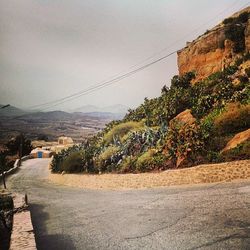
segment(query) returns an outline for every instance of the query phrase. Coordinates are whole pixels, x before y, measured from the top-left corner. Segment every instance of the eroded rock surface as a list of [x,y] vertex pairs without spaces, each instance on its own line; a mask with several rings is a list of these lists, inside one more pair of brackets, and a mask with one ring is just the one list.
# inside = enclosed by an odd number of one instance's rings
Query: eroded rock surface
[[242,132],[238,133],[228,142],[226,146],[222,151],[222,153],[227,151],[236,147],[240,144],[248,140],[250,140],[250,129],[246,130]]
[[[192,42],[187,43],[186,47],[178,51],[178,62],[179,74],[182,75],[193,70],[196,74],[196,79],[193,81],[196,82],[206,77],[215,72],[220,71],[224,68],[228,66],[237,58],[238,54],[234,53],[233,49],[234,43],[230,40],[226,39],[225,32],[227,26],[221,23]],[[245,49],[242,53],[246,52],[250,50],[250,19],[245,25],[245,39]],[[237,14],[233,15],[236,16],[243,12],[250,11],[250,7],[248,7]]]

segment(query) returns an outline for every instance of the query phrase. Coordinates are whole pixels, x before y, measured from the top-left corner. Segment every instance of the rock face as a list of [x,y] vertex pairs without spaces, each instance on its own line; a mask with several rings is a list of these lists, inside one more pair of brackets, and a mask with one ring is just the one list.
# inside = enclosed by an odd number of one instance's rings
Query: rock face
[[223,153],[238,146],[240,144],[248,140],[250,140],[250,129],[246,130],[242,132],[238,133],[228,142],[226,146],[221,152],[222,153]]
[[[187,46],[178,52],[178,62],[179,74],[182,75],[186,73],[186,72],[195,71],[196,75],[196,79],[193,81],[195,82],[204,78],[211,74],[221,70],[225,67],[230,65],[237,55],[233,51],[233,41],[226,39],[225,32],[227,26],[221,23],[192,42],[187,44]],[[249,19],[245,26],[245,50],[248,51],[250,50],[250,21]],[[235,14],[234,17],[246,11],[250,12],[250,6],[240,12]]]
[[191,110],[190,109],[186,109],[186,110],[180,113],[174,118],[173,117],[173,121],[176,120],[177,120],[183,123],[188,124],[193,124],[196,120],[191,113]]

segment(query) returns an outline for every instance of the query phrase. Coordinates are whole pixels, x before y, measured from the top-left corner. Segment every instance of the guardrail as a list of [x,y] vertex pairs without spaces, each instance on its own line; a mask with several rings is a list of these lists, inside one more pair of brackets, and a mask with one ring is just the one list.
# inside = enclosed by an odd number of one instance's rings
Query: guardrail
[[4,171],[3,174],[0,174],[0,178],[2,179],[2,175],[4,174],[4,176],[7,176],[16,172],[19,167],[21,166],[21,162],[29,159],[30,159],[34,158],[30,155],[29,155],[22,157],[20,162],[20,159],[18,159],[16,160],[13,167],[7,171]]

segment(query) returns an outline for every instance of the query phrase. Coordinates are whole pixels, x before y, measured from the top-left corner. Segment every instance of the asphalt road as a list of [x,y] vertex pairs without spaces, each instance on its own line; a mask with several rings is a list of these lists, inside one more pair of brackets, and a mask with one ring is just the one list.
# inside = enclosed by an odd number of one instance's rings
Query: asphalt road
[[61,186],[50,183],[45,179],[48,174],[48,159],[33,159],[25,162],[19,171],[8,179],[8,185],[10,189],[28,194],[38,249],[54,250],[58,249],[62,250],[87,249],[197,249],[250,249],[250,181],[225,184],[219,184],[185,187],[122,191],[108,191],[88,190]]

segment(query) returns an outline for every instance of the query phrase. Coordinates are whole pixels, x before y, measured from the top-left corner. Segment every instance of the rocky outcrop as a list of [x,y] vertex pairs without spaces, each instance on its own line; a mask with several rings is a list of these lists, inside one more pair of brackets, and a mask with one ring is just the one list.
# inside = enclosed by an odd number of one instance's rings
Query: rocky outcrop
[[[228,26],[221,23],[192,42],[187,44],[187,46],[181,50],[178,51],[178,62],[179,74],[182,75],[188,72],[193,71],[196,73],[196,77],[194,83],[206,77],[215,72],[223,70],[223,68],[228,66],[234,61],[237,56],[237,54],[233,52],[233,48],[234,44],[231,40],[227,39],[226,40],[225,31]],[[245,25],[245,47],[246,51],[250,51],[250,19]],[[250,12],[250,7],[249,7],[234,15],[234,17],[246,11]]]
[[173,119],[172,121],[176,121],[177,120],[183,123],[188,124],[193,124],[196,120],[191,113],[191,110],[190,109],[186,109],[186,110],[180,113],[174,118]]
[[228,142],[226,146],[221,152],[222,153],[226,152],[227,151],[237,147],[238,145],[247,141],[248,140],[250,140],[250,129],[246,130],[242,132],[238,133]]

